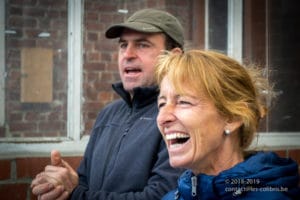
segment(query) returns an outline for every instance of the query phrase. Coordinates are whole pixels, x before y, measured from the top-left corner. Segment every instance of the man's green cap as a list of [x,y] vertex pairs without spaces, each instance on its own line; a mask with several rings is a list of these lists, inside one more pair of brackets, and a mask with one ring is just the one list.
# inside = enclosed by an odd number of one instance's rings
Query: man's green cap
[[169,13],[164,11],[152,9],[145,9],[138,11],[128,18],[124,23],[113,25],[107,29],[105,34],[107,38],[115,38],[120,37],[122,33],[124,28],[131,29],[139,32],[148,33],[155,33],[162,32],[166,34],[183,47],[184,46],[184,42],[183,29],[178,19]]

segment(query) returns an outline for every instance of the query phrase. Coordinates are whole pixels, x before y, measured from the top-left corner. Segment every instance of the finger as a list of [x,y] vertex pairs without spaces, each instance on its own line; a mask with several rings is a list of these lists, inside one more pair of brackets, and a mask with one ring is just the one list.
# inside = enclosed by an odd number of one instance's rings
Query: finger
[[69,192],[65,191],[64,191],[61,196],[56,199],[57,200],[64,200],[68,199],[69,195]]
[[46,166],[44,174],[49,177],[53,178],[58,184],[63,184],[65,188],[68,192],[71,192],[78,184],[78,175],[76,171],[65,161],[61,159],[62,165],[65,167],[58,167],[50,165]]
[[40,194],[40,199],[43,200],[51,200],[59,198],[64,192],[64,187],[60,185],[56,187],[50,191],[41,195]]
[[69,163],[62,159],[61,161],[62,165],[66,168],[71,172],[74,173],[72,172],[76,172],[69,164]]
[[45,168],[44,172],[58,172],[62,170],[62,168],[65,168],[60,166],[47,165]]
[[33,187],[43,184],[47,183],[51,183],[53,186],[57,186],[58,185],[63,184],[63,179],[64,178],[60,177],[59,173],[55,172],[49,172],[45,171],[45,172],[39,174],[39,176],[33,181],[32,186]]
[[68,175],[69,173],[69,178],[73,186],[75,185],[75,187],[78,183],[78,175],[76,171],[69,165],[70,164],[65,161],[63,159],[62,162],[65,167],[69,172]]
[[50,183],[44,183],[33,187],[32,189],[32,193],[35,195],[41,195],[50,191],[53,189],[54,189],[54,185]]
[[71,192],[74,187],[78,184],[76,180],[77,180],[76,178],[74,182],[73,180],[74,180],[73,176],[67,168],[60,167],[60,170],[54,171],[46,171],[44,172],[44,176],[47,177],[47,181],[51,183],[56,186],[59,185],[63,185],[65,189]]
[[33,187],[40,184],[45,183],[47,183],[47,179],[45,177],[45,173],[43,172],[38,174],[37,174],[35,179],[32,180],[31,187]]
[[51,165],[57,166],[61,166],[62,164],[61,160],[62,161],[60,152],[56,150],[52,150],[51,153]]

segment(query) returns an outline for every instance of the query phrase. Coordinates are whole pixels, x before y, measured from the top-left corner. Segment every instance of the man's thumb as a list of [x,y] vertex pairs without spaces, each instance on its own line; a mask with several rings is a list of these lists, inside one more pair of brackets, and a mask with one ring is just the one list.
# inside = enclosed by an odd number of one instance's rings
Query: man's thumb
[[56,150],[52,150],[51,153],[51,165],[56,166],[60,166],[62,165],[62,161],[60,152]]

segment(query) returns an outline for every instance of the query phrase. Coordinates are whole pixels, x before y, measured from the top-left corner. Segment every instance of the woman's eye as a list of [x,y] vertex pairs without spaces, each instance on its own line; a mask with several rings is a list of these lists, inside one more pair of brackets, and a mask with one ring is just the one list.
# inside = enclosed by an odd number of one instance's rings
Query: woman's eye
[[180,100],[178,103],[182,105],[190,105],[192,104],[188,101]]
[[165,105],[165,103],[158,103],[158,109],[159,109]]

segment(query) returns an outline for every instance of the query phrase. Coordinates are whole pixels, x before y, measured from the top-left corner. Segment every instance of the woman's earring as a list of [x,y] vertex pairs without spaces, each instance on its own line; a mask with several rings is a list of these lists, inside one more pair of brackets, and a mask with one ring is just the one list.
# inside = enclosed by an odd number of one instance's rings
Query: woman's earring
[[227,129],[224,131],[225,135],[230,135],[231,131],[228,129]]

